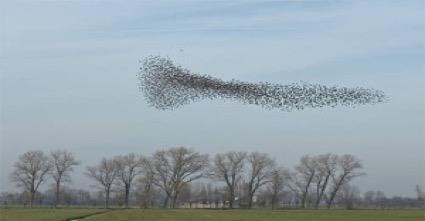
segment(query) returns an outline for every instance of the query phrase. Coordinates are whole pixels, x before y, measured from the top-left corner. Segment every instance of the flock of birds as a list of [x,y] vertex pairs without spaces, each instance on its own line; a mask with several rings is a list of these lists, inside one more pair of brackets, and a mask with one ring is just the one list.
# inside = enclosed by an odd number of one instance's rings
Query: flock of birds
[[143,59],[138,76],[140,83],[140,88],[150,105],[161,110],[172,110],[187,104],[204,99],[214,99],[218,98],[227,99],[238,101],[244,104],[255,104],[267,109],[279,109],[285,111],[301,110],[307,108],[313,108],[343,106],[351,106],[384,102],[386,97],[383,91],[359,87],[352,88],[332,86],[326,86],[318,84],[300,83],[296,83],[284,85],[268,83],[269,82],[250,83],[237,80],[226,81],[207,75],[192,73],[188,70],[179,66],[175,65],[173,61],[168,58],[157,56],[150,56]]

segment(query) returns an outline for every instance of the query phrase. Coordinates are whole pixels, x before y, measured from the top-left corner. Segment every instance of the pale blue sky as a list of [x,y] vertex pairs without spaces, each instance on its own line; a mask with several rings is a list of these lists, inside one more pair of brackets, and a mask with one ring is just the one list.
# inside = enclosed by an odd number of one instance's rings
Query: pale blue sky
[[[292,167],[303,154],[336,153],[351,153],[362,159],[368,175],[355,181],[362,191],[380,189],[391,195],[414,196],[414,185],[424,183],[425,175],[425,6],[423,1],[237,1],[1,1],[0,2],[1,142],[1,158],[0,191],[14,189],[7,176],[19,154],[32,149],[49,150],[64,147],[77,154],[83,165],[76,170],[73,186],[87,188],[90,183],[81,174],[85,166],[96,163],[101,157],[132,152],[147,154],[158,148],[183,145],[208,153],[230,150],[264,151],[271,154],[285,166]],[[175,111],[159,111],[148,106],[138,89],[136,75],[140,59],[150,54],[167,56],[191,70],[227,79],[235,78],[247,81],[267,81],[281,84],[302,81],[332,85],[372,87],[386,91],[391,100],[385,104],[352,108],[319,109],[296,112],[267,111],[255,106],[249,106],[223,101],[206,101],[185,106]]]

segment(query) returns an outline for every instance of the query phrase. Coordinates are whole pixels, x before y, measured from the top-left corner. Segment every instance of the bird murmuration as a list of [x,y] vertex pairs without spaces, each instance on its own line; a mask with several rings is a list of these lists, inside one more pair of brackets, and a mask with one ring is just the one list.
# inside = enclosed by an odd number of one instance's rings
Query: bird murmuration
[[383,91],[359,87],[352,88],[305,83],[295,83],[284,85],[268,83],[269,82],[250,83],[237,80],[225,81],[208,75],[204,75],[193,73],[186,69],[175,65],[171,59],[157,56],[149,56],[143,60],[138,77],[140,81],[140,88],[150,105],[161,110],[172,110],[187,104],[204,99],[228,99],[240,102],[244,104],[254,104],[267,109],[279,109],[285,111],[301,110],[307,108],[333,107],[340,106],[354,106],[366,104],[372,104],[384,102],[386,97]]

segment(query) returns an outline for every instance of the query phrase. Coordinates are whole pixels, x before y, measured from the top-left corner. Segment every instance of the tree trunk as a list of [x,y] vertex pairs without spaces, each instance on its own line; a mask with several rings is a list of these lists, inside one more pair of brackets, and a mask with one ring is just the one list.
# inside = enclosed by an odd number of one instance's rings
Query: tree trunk
[[106,193],[105,200],[105,208],[108,209],[109,208],[109,204],[110,192],[110,188],[107,188],[105,192]]
[[271,202],[272,206],[271,204],[272,208],[272,210],[275,209],[277,198],[278,200],[278,193],[277,191],[273,191]]
[[54,205],[56,209],[58,207],[60,199],[60,179],[56,181],[56,185],[55,200],[55,205]]
[[332,191],[330,198],[327,203],[327,208],[330,209],[334,199],[336,195],[338,189],[336,187],[334,191]]
[[175,208],[176,205],[177,195],[174,195],[172,199],[172,208]]
[[327,184],[329,180],[330,175],[329,175],[327,176],[326,176],[325,180],[322,187],[321,186],[320,192],[316,200],[315,204],[315,208],[318,209],[320,204],[320,202],[322,199],[327,186]]
[[143,206],[146,210],[149,207],[151,199],[151,186],[152,185],[149,184],[145,185],[144,192],[144,200],[143,198],[144,206]]
[[167,195],[165,199],[164,200],[163,207],[166,208],[168,207],[169,198],[171,198]]
[[234,191],[232,190],[231,189],[229,202],[229,206],[232,210],[234,201],[235,196],[234,195]]
[[125,184],[125,197],[124,201],[125,199],[124,204],[125,208],[129,208],[129,198],[130,188],[130,184]]
[[306,184],[306,186],[302,195],[301,208],[305,208],[305,205],[308,193],[308,190],[314,176],[314,172],[309,178]]
[[253,200],[253,195],[254,194],[250,193],[248,195],[248,208],[252,209],[250,208],[252,208]]
[[149,208],[150,202],[150,195],[146,194],[144,196],[142,208],[146,209]]
[[31,190],[30,193],[30,201],[29,205],[30,203],[30,208],[33,208],[33,204],[35,196],[35,191]]
[[328,210],[331,206],[337,193],[345,178],[346,174],[344,174],[340,179],[332,192],[329,200],[327,204],[327,205]]
[[305,192],[303,192],[301,202],[301,208],[305,209],[303,208],[305,208],[305,203],[307,195],[307,193]]

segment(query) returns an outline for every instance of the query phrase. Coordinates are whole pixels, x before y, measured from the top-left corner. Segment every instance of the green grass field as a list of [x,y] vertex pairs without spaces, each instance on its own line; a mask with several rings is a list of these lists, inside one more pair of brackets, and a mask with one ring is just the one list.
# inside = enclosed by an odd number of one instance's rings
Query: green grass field
[[[218,210],[196,209],[179,209],[175,210],[155,209],[146,210],[136,209],[130,209],[126,210],[113,210],[103,213],[90,216],[79,220],[90,221],[310,221],[314,220],[321,221],[398,221],[402,220],[411,221],[421,221],[425,220],[425,210],[273,210],[275,211],[262,209],[254,210]],[[55,220],[59,221],[95,213],[102,212],[102,210],[96,209],[0,209],[0,221],[51,221]]]
[[36,208],[32,209],[26,209],[10,208],[8,209],[0,209],[0,221],[64,221],[68,220],[72,218],[76,218],[92,214],[101,213],[99,212],[104,212],[107,210],[101,209],[73,209],[75,208],[70,209],[66,208],[56,209]]

